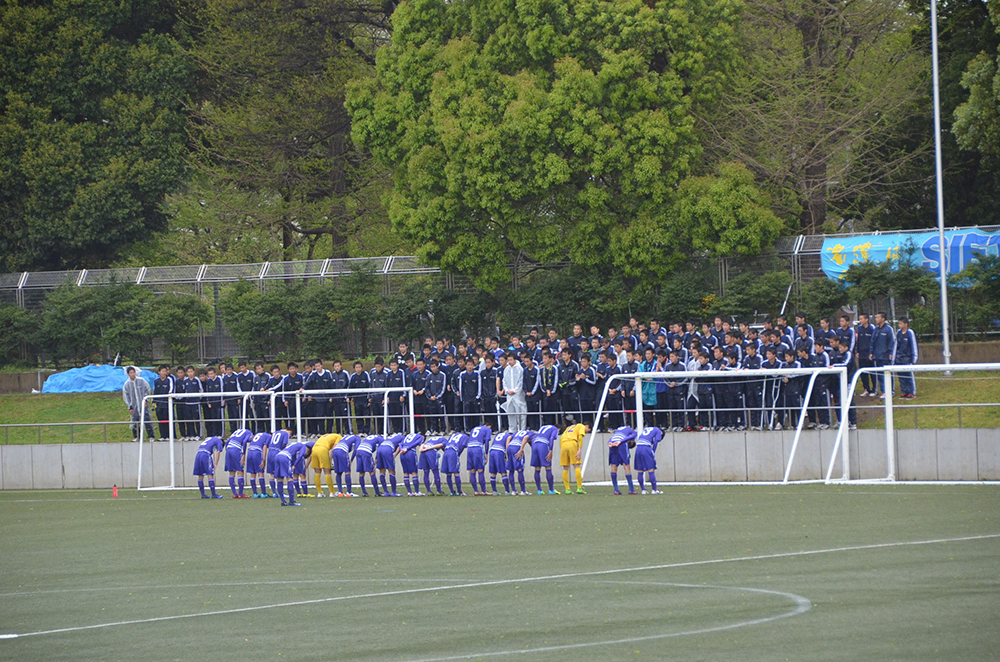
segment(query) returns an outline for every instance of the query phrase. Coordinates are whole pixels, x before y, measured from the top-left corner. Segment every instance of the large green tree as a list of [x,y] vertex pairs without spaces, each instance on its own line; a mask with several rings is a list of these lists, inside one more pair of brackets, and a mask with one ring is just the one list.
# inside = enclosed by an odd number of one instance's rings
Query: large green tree
[[[968,99],[955,110],[954,132],[960,145],[965,149],[976,150],[988,157],[995,169],[1000,163],[1000,5],[993,1],[988,7],[994,32],[993,39],[982,44],[985,48],[970,61],[962,79],[962,87],[968,90]],[[994,41],[997,45],[991,49]]]
[[0,270],[101,267],[126,251],[129,245],[166,226],[161,206],[165,194],[176,187],[184,171],[185,139],[183,105],[192,83],[190,62],[172,35],[175,20],[172,3],[166,0],[138,1],[68,0],[42,3],[4,3],[0,10]]
[[[375,48],[387,37],[392,3],[358,0],[205,0],[192,17],[198,32],[191,53],[198,63],[203,84],[192,114],[193,164],[198,176],[169,200],[174,223],[165,246],[176,253],[193,249],[198,259],[245,260],[250,253],[259,261],[347,255],[351,239],[369,225],[388,226],[379,199],[388,179],[351,141],[349,118],[344,107],[344,85],[354,76],[371,76]],[[193,233],[198,238],[195,246],[185,241]]]
[[547,262],[567,259],[589,267],[603,266],[654,278],[670,268],[661,257],[676,252],[671,204],[676,186],[692,172],[701,152],[692,108],[716,99],[734,54],[733,26],[741,3],[736,0],[601,1],[419,0],[401,4],[393,16],[392,42],[377,52],[377,76],[355,82],[346,96],[355,138],[394,171],[393,189],[386,199],[392,225],[430,262],[470,275],[478,285],[491,288],[510,278],[507,262],[520,256]]

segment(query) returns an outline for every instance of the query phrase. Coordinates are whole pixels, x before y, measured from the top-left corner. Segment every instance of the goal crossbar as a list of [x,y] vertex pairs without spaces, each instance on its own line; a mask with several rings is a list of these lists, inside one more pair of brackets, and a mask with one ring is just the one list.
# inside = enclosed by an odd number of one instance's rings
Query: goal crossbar
[[[789,476],[806,418],[805,414],[817,379],[821,375],[837,376],[840,396],[840,421],[845,423],[850,401],[845,395],[848,391],[847,367],[843,366],[825,367],[762,369],[715,371],[639,372],[626,374],[616,374],[609,377],[603,390],[582,462],[581,472],[585,472],[593,449],[597,431],[597,423],[604,413],[608,395],[612,382],[635,383],[637,433],[644,429],[644,410],[641,392],[641,381],[660,380],[685,383],[707,379],[714,382],[723,380],[742,381],[748,378],[759,379],[808,376],[808,385],[804,395],[796,430],[785,469],[782,483],[797,482],[823,482],[822,480],[808,481],[791,481]],[[847,444],[842,448],[843,462],[846,466],[849,461]]]

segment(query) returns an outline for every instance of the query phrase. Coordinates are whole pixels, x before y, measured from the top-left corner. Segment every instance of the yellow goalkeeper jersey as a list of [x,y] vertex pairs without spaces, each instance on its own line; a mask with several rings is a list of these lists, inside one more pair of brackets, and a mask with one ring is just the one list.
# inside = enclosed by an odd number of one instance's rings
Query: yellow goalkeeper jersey
[[586,433],[586,426],[583,424],[575,424],[566,429],[566,430],[561,437],[561,443],[565,442],[574,443],[579,446],[582,442]]
[[315,443],[313,450],[313,454],[324,451],[328,454],[331,449],[342,439],[342,435],[334,433],[330,433],[321,436]]

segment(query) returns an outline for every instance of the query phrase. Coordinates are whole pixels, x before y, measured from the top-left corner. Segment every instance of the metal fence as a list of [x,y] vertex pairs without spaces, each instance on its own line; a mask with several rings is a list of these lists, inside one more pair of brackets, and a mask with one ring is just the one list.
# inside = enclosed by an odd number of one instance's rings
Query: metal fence
[[[473,289],[469,279],[421,264],[415,256],[390,256],[370,258],[327,259],[245,264],[190,265],[40,272],[0,273],[0,301],[30,309],[38,307],[50,291],[69,281],[79,286],[99,286],[114,282],[130,282],[149,288],[156,294],[173,293],[195,295],[207,298],[216,308],[215,326],[201,328],[196,339],[197,355],[203,361],[240,354],[238,347],[223,325],[218,310],[221,287],[243,280],[256,283],[262,290],[279,283],[311,280],[336,279],[348,275],[361,266],[372,268],[382,279],[383,294],[387,296],[399,292],[409,277],[429,276],[441,278],[448,289],[465,291]],[[825,275],[820,267],[824,239],[857,236],[862,233],[780,237],[769,252],[751,258],[727,257],[718,259],[715,281],[720,295],[724,295],[727,282],[739,275],[748,273],[759,275],[781,269],[792,274],[794,293],[799,294],[803,285]],[[526,274],[539,266],[531,263],[511,264],[512,286],[516,289]],[[390,353],[394,348],[389,337],[373,337],[368,345],[376,353]],[[348,334],[344,348],[345,355],[356,355],[359,344],[356,334]],[[154,359],[162,359],[163,347],[154,346]],[[929,230],[891,231],[895,234],[927,232]],[[872,306],[878,306],[888,310],[887,302],[874,302]],[[984,230],[997,230],[1000,226],[983,226]]]

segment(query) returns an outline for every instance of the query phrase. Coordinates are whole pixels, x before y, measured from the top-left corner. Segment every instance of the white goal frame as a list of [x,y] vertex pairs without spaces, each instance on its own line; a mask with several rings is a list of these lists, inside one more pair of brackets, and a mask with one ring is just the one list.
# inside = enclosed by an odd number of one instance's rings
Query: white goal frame
[[[893,378],[900,373],[918,373],[939,372],[1000,371],[1000,363],[974,363],[970,364],[933,364],[891,365],[859,368],[855,373],[848,387],[848,392],[853,394],[863,373],[874,377],[883,376],[883,383],[888,383],[889,387],[885,390],[884,407],[884,423],[886,440],[887,468],[887,475],[882,478],[868,479],[851,479],[847,451],[849,444],[845,442],[848,433],[847,420],[847,403],[842,400],[842,409],[836,437],[825,479],[825,484],[897,484],[896,465],[896,441],[894,417]],[[902,481],[908,484],[946,484],[950,483],[963,484],[1000,484],[1000,481],[976,481],[972,480],[952,481]],[[832,478],[833,463],[841,447],[844,451],[843,474],[839,479]]]
[[[181,487],[177,486],[176,465],[176,446],[174,407],[174,401],[188,399],[202,399],[206,397],[206,393],[172,393],[166,394],[145,396],[139,422],[137,477],[137,489],[142,491],[186,489],[196,489],[192,487]],[[275,402],[279,396],[288,397],[295,396],[295,428],[294,435],[298,441],[302,441],[302,398],[319,395],[340,395],[355,396],[376,393],[405,393],[407,397],[407,413],[403,416],[408,420],[409,430],[415,430],[414,401],[413,387],[371,387],[363,389],[333,389],[301,390],[293,392],[275,391],[263,391],[239,393],[227,392],[207,394],[212,397],[231,398],[235,395],[241,396],[241,409],[240,426],[245,428],[247,421],[247,404],[250,399],[256,397],[266,397],[269,401],[269,405],[272,435],[277,429],[277,421],[275,413]],[[144,442],[152,443],[152,439],[145,438],[146,414],[150,409],[148,405],[158,400],[166,400],[168,404],[168,415],[169,435],[166,441],[169,445],[170,477],[170,484],[165,486],[143,486],[142,481],[144,450]],[[382,428],[386,430],[389,418],[388,409],[388,398],[383,397]],[[224,424],[226,420],[224,416],[219,421]]]
[[[708,379],[715,382],[724,379],[740,381],[750,378],[765,378],[809,376],[808,386],[804,394],[793,441],[786,464],[782,481],[684,481],[675,484],[682,485],[757,485],[803,483],[823,483],[823,479],[813,480],[791,480],[790,476],[797,448],[800,440],[816,379],[821,375],[836,375],[838,379],[841,406],[839,408],[841,425],[846,427],[846,417],[850,400],[844,397],[849,392],[846,366],[764,369],[721,371],[643,372],[611,375],[603,389],[594,421],[601,421],[610,385],[613,381],[626,382],[636,382],[636,408],[637,432],[644,430],[641,390],[641,381],[664,379],[670,381]],[[585,474],[594,445],[597,427],[596,423],[591,430],[582,461],[581,472]],[[849,444],[844,444],[840,450],[844,465],[849,466]]]

